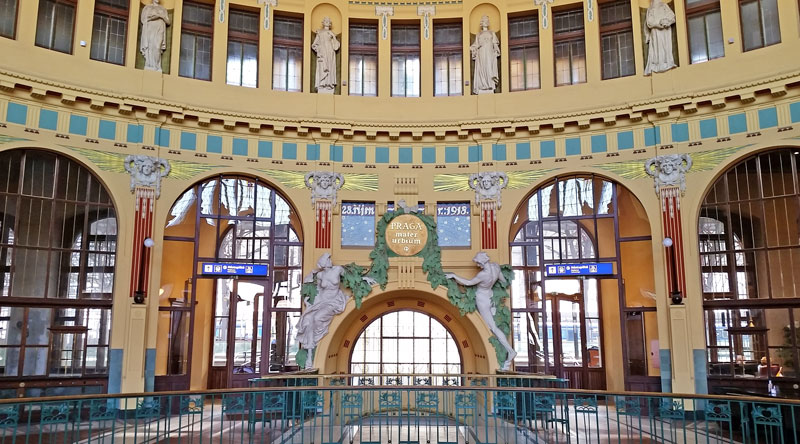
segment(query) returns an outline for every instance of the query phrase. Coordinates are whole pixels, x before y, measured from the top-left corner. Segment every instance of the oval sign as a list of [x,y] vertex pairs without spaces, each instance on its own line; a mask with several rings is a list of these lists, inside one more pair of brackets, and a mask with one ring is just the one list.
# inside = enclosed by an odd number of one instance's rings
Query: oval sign
[[410,214],[404,214],[394,218],[387,226],[385,234],[385,238],[388,248],[399,256],[412,256],[418,254],[426,245],[428,238],[428,232],[426,226],[417,216]]

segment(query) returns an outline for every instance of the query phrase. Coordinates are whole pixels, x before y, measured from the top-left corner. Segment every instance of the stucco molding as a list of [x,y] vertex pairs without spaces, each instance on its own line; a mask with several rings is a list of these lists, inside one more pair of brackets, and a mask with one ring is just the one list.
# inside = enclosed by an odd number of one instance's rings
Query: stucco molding
[[93,90],[0,69],[0,83],[5,91],[13,92],[17,89],[29,89],[32,99],[44,101],[48,94],[60,95],[64,104],[73,105],[81,99],[96,105],[98,110],[116,107],[121,114],[131,114],[135,108],[142,108],[153,121],[163,119],[162,114],[176,117],[171,120],[180,123],[188,117],[195,117],[201,126],[208,126],[213,121],[227,122],[234,126],[240,124],[248,126],[253,133],[271,129],[278,135],[288,128],[304,127],[311,131],[323,130],[330,135],[339,132],[351,139],[356,132],[364,132],[368,138],[383,134],[400,134],[412,130],[419,136],[424,134],[439,135],[448,132],[456,132],[462,138],[462,133],[478,132],[482,134],[492,133],[487,128],[508,133],[520,128],[526,128],[533,133],[549,128],[559,131],[573,125],[586,127],[590,121],[601,121],[608,125],[624,124],[641,120],[645,114],[653,113],[657,118],[668,118],[676,112],[696,113],[701,104],[711,104],[714,108],[724,107],[727,102],[738,101],[744,105],[755,103],[756,95],[763,92],[768,100],[783,97],[790,86],[800,80],[800,70],[737,85],[733,85],[693,94],[681,94],[599,108],[545,115],[527,115],[514,118],[463,120],[459,121],[389,123],[385,122],[360,122],[338,119],[301,119],[216,110],[146,97],[137,97],[100,90]]

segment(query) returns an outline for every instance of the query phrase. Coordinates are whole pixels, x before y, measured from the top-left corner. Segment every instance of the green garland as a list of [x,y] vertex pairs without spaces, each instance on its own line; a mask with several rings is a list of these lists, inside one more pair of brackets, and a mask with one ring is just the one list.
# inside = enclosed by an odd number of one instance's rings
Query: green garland
[[[352,291],[356,308],[360,308],[364,297],[370,293],[372,288],[362,277],[373,278],[380,286],[383,291],[388,283],[389,251],[385,238],[386,228],[393,219],[405,213],[402,207],[384,214],[377,222],[376,244],[369,256],[373,263],[365,274],[365,268],[354,263],[344,265],[344,272],[341,276],[341,284]],[[431,215],[415,214],[428,229],[428,241],[418,255],[423,258],[422,270],[426,273],[428,282],[434,290],[440,286],[446,286],[448,298],[452,304],[458,308],[462,316],[476,310],[476,286],[462,287],[453,279],[447,277],[441,266],[441,250],[438,243],[438,235],[435,221]],[[506,282],[499,280],[493,286],[492,302],[496,309],[494,320],[497,325],[507,336],[510,332],[511,320],[511,313],[505,302],[508,296],[508,288],[513,278],[513,271],[509,265],[502,265],[501,270]],[[302,297],[312,304],[317,294],[316,277],[313,282],[303,283],[301,290]],[[507,351],[493,335],[489,340],[495,349],[498,362],[502,365],[507,357]],[[307,358],[307,351],[302,349],[296,353],[296,360],[302,369]]]

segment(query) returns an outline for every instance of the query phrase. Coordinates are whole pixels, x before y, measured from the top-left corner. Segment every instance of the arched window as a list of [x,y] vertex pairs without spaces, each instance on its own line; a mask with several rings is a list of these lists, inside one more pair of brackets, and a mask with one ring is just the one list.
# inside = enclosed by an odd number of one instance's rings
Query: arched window
[[704,198],[698,222],[701,281],[705,309],[709,383],[711,388],[741,385],[748,390],[766,392],[769,386],[767,380],[785,394],[792,393],[792,386],[800,380],[800,275],[800,180],[799,176],[800,154],[796,148],[782,148],[753,155],[731,167],[716,180]]
[[[49,394],[70,394],[103,392],[107,383],[109,338],[114,280],[117,227],[115,211],[107,190],[85,167],[58,154],[36,150],[10,150],[0,154],[0,266],[2,270],[2,288],[0,302],[0,394],[34,396]],[[63,383],[68,389],[46,388],[52,376],[80,382]],[[16,382],[3,382],[4,377],[15,378]],[[26,380],[24,385],[19,383],[18,378]]]
[[350,374],[400,374],[404,375],[427,374],[449,374],[456,375],[462,373],[462,361],[458,346],[451,334],[438,320],[424,313],[408,310],[402,310],[385,314],[371,322],[355,341],[350,361]]
[[[257,375],[297,369],[294,357],[298,347],[294,339],[301,306],[300,290],[302,283],[302,228],[297,214],[284,197],[268,184],[256,178],[224,175],[208,179],[191,187],[173,204],[165,231],[165,250],[176,254],[163,256],[162,295],[160,302],[159,338],[169,338],[156,346],[163,351],[156,362],[156,389],[189,389],[190,378],[194,388],[206,387],[204,383],[191,375],[209,373],[208,386],[212,388],[247,386],[247,380]],[[226,263],[267,266],[268,274],[236,277],[207,275],[199,272],[202,263]],[[197,341],[190,342],[191,332],[200,337],[211,339],[210,359],[203,355]],[[201,313],[209,318],[193,318]]]
[[[611,359],[624,361],[625,389],[657,390],[659,386],[658,370],[648,358],[652,342],[658,339],[655,301],[641,295],[653,289],[652,252],[649,223],[641,205],[631,193],[612,181],[591,174],[559,177],[539,187],[520,207],[515,216],[510,236],[511,262],[515,275],[511,285],[512,333],[516,351],[515,366],[517,370],[551,374],[568,379],[572,388],[605,389],[607,383],[606,362]],[[588,269],[610,264],[610,269],[601,274],[566,275],[558,271],[574,264]],[[607,348],[603,337],[619,338],[622,347]],[[608,322],[620,311],[620,322]],[[622,280],[627,280],[629,284],[626,289]]]

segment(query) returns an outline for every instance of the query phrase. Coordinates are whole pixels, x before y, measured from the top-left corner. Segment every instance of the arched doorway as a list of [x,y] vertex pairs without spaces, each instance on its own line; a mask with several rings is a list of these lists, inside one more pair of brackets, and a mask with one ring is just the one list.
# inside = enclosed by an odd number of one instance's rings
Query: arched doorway
[[632,193],[613,181],[594,175],[576,175],[559,177],[537,188],[516,212],[511,232],[511,261],[515,274],[511,294],[514,344],[518,354],[515,360],[517,370],[551,374],[568,379],[572,388],[655,390],[660,388],[658,367],[657,326],[655,299],[651,297],[654,286],[650,227],[644,209]]
[[[222,174],[194,185],[181,196],[172,207],[165,231],[159,318],[156,369],[156,388],[160,390],[198,388],[245,387],[248,379],[265,374],[296,369],[294,327],[300,314],[300,289],[302,282],[302,229],[296,212],[284,197],[268,184],[255,178]],[[240,265],[237,276],[223,271]]]
[[[350,357],[349,373],[370,375],[383,374],[408,375],[412,377],[416,375],[457,375],[462,373],[462,360],[460,350],[451,333],[440,321],[426,313],[406,309],[386,313],[371,321],[359,335],[354,344]],[[438,377],[436,381],[422,376],[424,383],[442,385],[444,376]],[[375,382],[367,376],[366,380]]]
[[[90,394],[103,393],[108,387],[111,324],[117,233],[116,211],[108,190],[87,168],[60,154],[36,149],[15,149],[0,153],[0,398]],[[53,386],[52,377],[59,380],[58,386]]]
[[800,395],[796,387],[800,380],[800,293],[800,173],[800,151],[796,148],[780,148],[752,155],[730,167],[716,180],[703,199],[698,220],[698,239],[701,279],[706,326],[709,390],[731,392],[731,387],[748,392],[779,394],[788,398]]

